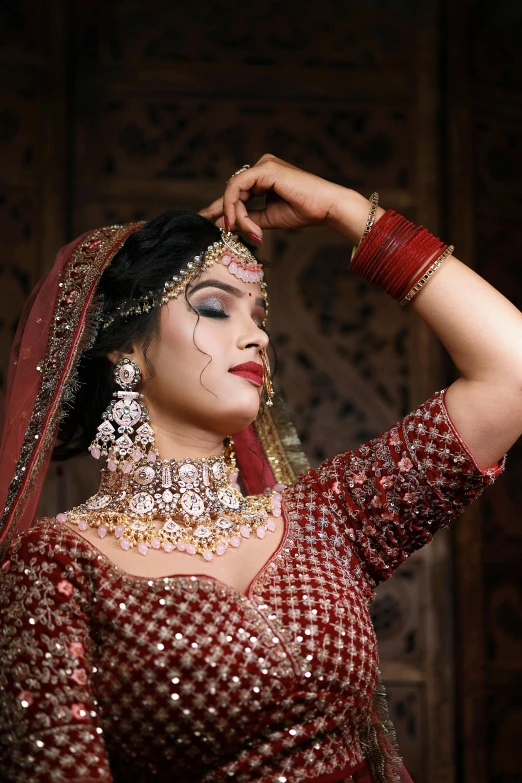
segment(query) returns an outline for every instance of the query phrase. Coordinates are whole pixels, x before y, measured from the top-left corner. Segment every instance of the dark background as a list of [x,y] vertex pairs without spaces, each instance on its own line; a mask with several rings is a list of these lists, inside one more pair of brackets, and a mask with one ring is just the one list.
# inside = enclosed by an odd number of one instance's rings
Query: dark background
[[[522,303],[521,221],[522,3],[440,0],[360,0],[216,2],[18,0],[0,3],[0,366],[4,380],[10,343],[24,302],[35,282],[51,265],[58,248],[79,233],[99,225],[148,217],[174,205],[197,209],[221,193],[224,182],[236,168],[268,152],[368,195],[377,188],[384,206],[396,209],[456,245],[456,254],[521,307]],[[522,619],[520,493],[522,482],[522,447],[512,449],[506,475],[444,536],[390,582],[373,609],[392,709],[406,760],[417,783],[519,783],[522,779]],[[413,316],[348,274],[349,248],[342,238],[320,229],[268,237],[261,255],[270,258],[272,337],[279,356],[278,378],[312,463],[375,435],[454,377],[439,346]]]

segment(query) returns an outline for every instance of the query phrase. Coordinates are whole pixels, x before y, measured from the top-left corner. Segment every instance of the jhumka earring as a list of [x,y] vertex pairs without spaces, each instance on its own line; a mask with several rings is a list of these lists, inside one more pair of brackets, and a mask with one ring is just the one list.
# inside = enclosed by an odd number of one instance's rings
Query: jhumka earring
[[102,416],[103,422],[97,429],[97,434],[89,448],[91,455],[96,459],[107,455],[107,468],[111,471],[115,471],[119,468],[123,473],[129,473],[133,470],[135,463],[146,457],[149,462],[155,462],[157,457],[154,439],[154,432],[149,423],[150,416],[142,400],[144,396],[133,389],[141,380],[141,371],[135,361],[126,358],[117,363],[114,372],[115,380],[122,390],[114,392],[113,399]]
[[271,378],[271,373],[270,366],[268,358],[266,351],[262,350],[261,357],[264,369],[264,382],[267,394],[266,406],[271,407],[273,404],[274,395],[275,396]]

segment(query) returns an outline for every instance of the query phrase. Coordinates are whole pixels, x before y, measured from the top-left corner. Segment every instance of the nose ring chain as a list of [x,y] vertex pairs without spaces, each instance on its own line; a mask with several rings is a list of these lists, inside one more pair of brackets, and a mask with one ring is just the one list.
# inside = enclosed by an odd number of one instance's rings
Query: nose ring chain
[[264,349],[261,353],[261,357],[263,365],[264,371],[264,382],[267,394],[267,398],[266,405],[270,408],[273,404],[274,395],[275,396],[271,378],[271,373],[270,366],[267,354]]

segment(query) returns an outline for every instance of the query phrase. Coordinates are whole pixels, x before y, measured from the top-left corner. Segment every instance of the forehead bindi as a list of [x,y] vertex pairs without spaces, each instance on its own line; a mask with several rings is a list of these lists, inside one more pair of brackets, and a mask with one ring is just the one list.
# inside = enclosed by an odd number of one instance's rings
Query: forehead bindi
[[[199,297],[216,293],[216,289],[220,289],[239,300],[243,299],[249,302],[250,307],[262,308],[266,313],[268,309],[268,302],[266,296],[266,287],[264,283],[240,280],[236,276],[231,274],[227,266],[215,262],[210,268],[205,269],[187,286],[186,294],[191,300],[194,293]],[[213,283],[215,287],[213,292],[211,287]]]
[[213,275],[205,279],[201,279],[191,286],[187,293],[190,295],[202,291],[214,289],[220,290],[231,295],[238,300],[242,299],[247,295],[251,297],[255,296],[255,304],[266,309],[266,301],[261,291],[254,291],[246,290],[246,286],[252,288],[252,283],[243,283],[233,280],[230,275],[226,275],[228,279],[223,279],[221,276]]

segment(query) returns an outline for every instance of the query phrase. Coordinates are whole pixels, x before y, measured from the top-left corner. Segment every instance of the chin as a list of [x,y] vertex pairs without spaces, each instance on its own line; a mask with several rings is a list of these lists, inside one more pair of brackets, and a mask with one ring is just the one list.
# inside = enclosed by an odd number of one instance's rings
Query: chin
[[238,399],[234,405],[230,408],[230,400],[227,400],[227,410],[224,417],[227,421],[228,425],[228,434],[241,431],[251,424],[257,417],[261,405],[259,394],[256,393],[256,399],[251,394],[249,399]]

